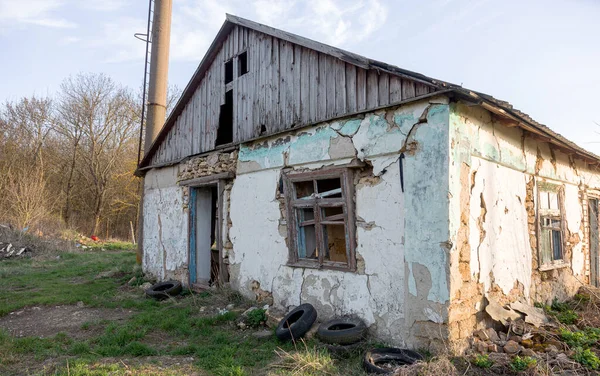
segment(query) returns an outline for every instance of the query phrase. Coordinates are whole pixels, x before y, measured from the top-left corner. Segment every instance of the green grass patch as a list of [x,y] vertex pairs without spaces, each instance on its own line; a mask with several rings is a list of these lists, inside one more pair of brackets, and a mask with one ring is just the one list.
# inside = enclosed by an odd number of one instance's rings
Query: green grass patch
[[561,338],[569,347],[574,348],[578,347],[587,348],[597,343],[600,339],[600,329],[588,327],[581,331],[577,331],[573,332],[564,328],[559,331]]
[[596,354],[589,349],[584,349],[580,347],[575,348],[573,358],[576,361],[587,368],[594,370],[598,370],[600,367],[600,360]]
[[479,354],[475,356],[475,357],[472,361],[472,363],[476,366],[480,368],[486,369],[491,367],[494,363],[491,359],[490,359],[488,354]]
[[510,367],[513,371],[518,372],[524,371],[531,368],[536,367],[537,363],[536,359],[528,356],[521,357],[517,355],[512,360],[510,364]]

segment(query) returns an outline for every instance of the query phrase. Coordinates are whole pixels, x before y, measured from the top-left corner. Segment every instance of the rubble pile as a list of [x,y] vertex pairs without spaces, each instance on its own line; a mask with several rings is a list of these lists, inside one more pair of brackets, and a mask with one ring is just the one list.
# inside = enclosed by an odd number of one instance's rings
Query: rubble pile
[[[490,327],[474,331],[471,341],[471,354],[479,357],[483,356],[490,359],[491,363],[504,364],[514,363],[515,357],[526,358],[552,369],[569,370],[600,370],[600,362],[597,357],[600,353],[600,328],[589,326],[590,321],[586,319],[586,315],[597,317],[600,312],[600,293],[596,294],[589,287],[581,288],[573,301],[566,303],[553,302],[552,306],[539,304],[535,307],[521,302],[514,302],[504,306],[490,300],[485,310],[490,320]],[[599,298],[594,303],[594,297]]]
[[0,243],[0,259],[5,258],[11,258],[30,257],[32,254],[32,249],[28,247],[23,247],[15,246],[11,243]]

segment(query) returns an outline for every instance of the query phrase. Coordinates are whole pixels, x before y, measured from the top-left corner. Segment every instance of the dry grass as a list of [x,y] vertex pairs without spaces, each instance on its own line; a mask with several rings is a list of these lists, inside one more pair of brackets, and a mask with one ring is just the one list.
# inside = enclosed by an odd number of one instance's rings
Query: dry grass
[[448,356],[440,356],[432,359],[428,362],[418,362],[409,366],[400,367],[394,374],[394,376],[439,376],[446,375],[450,376],[459,374],[456,367]]
[[333,360],[327,351],[317,349],[316,347],[309,348],[302,339],[302,345],[305,347],[299,351],[288,352],[281,349],[274,350],[279,357],[279,361],[272,365],[275,370],[268,375],[312,376],[327,375],[339,375],[339,371]]
[[4,225],[0,225],[0,243],[11,243],[16,248],[21,248],[25,247],[30,249],[35,257],[52,257],[62,252],[71,252],[77,250],[73,241],[56,238],[35,235],[14,230]]

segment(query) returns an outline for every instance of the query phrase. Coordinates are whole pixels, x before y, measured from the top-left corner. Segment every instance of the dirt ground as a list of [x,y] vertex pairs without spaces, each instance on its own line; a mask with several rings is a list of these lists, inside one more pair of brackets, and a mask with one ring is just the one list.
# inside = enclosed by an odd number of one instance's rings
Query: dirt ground
[[35,306],[12,312],[5,316],[0,318],[0,329],[4,329],[13,336],[18,337],[31,337],[48,338],[62,332],[75,339],[85,339],[97,334],[92,330],[82,328],[83,324],[88,323],[94,323],[100,320],[105,320],[115,322],[122,322],[129,318],[133,313],[133,311],[120,308],[113,309],[99,308],[91,308],[74,305],[65,305],[61,306]]

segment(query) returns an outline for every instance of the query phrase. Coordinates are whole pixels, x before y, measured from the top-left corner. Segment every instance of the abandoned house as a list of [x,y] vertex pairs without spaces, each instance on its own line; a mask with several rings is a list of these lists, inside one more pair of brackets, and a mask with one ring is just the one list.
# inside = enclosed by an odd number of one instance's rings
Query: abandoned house
[[143,199],[143,269],[160,280],[176,279],[187,285],[228,285],[253,299],[271,302],[283,311],[307,301],[316,307],[321,320],[350,313],[363,318],[377,337],[401,346],[435,346],[443,339],[462,347],[475,328],[487,324],[483,312],[488,301],[535,303],[571,297],[582,284],[598,285],[600,175],[598,158],[504,102],[490,96],[363,57],[251,21],[229,15],[153,144],[139,165],[138,174],[145,176]]

